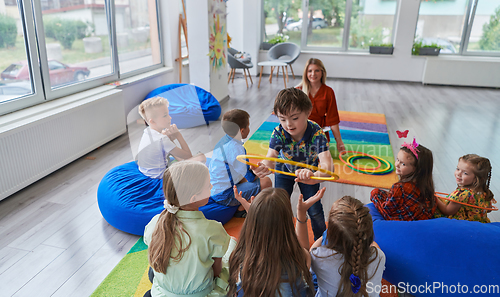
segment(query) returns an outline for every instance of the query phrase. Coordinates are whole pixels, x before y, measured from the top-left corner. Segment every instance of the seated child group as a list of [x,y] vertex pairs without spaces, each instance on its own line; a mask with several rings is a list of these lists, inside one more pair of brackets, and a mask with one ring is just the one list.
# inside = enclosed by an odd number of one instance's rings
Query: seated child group
[[[320,186],[321,180],[310,178],[329,175],[293,165],[265,160],[259,162],[257,167],[247,165],[237,160],[237,156],[247,154],[242,141],[250,134],[250,116],[245,110],[235,109],[225,112],[222,117],[222,127],[225,134],[216,145],[210,161],[202,154],[194,155],[176,125],[171,123],[167,99],[156,97],[145,100],[139,107],[139,113],[148,125],[142,136],[136,161],[142,174],[152,178],[163,179],[164,211],[153,218],[144,230],[144,241],[148,246],[151,288],[145,296],[300,296],[379,296],[369,289],[381,284],[386,259],[384,253],[374,240],[373,223],[369,209],[358,200],[350,196],[338,197],[329,210],[326,222],[321,198],[328,193]],[[395,161],[395,172],[399,179],[389,190],[374,189],[369,197],[375,207],[386,220],[408,221],[425,220],[441,217],[489,223],[488,210],[495,201],[489,188],[491,176],[491,165],[488,159],[472,154],[467,154],[459,158],[455,173],[457,187],[444,202],[436,198],[432,176],[433,164],[432,151],[415,141],[403,143]],[[313,106],[308,96],[301,89],[289,88],[280,91],[274,102],[274,114],[279,118],[279,126],[272,131],[267,157],[299,162],[334,172],[334,167],[328,139],[320,126],[309,119]],[[245,219],[238,239],[230,237],[222,226],[226,221],[220,220],[217,211]],[[295,217],[289,200],[296,183],[300,191]],[[310,247],[307,223],[310,219],[315,242]],[[295,176],[274,173],[274,186],[269,176],[272,168]]]

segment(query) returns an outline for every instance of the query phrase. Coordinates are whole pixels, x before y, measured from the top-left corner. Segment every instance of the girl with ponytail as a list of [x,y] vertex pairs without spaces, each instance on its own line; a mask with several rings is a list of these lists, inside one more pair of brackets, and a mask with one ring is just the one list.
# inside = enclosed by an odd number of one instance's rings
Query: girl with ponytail
[[[490,188],[491,173],[492,167],[489,159],[473,154],[468,154],[459,158],[458,164],[454,174],[456,179],[457,187],[455,191],[450,194],[448,198],[455,200],[443,202],[437,198],[438,207],[439,211],[444,215],[452,219],[466,220],[473,221],[478,221],[484,223],[491,223],[486,213],[491,212],[483,208],[491,208],[493,203],[496,203]],[[460,203],[471,205],[467,206]],[[438,213],[436,216],[440,216]]]
[[[222,263],[222,258],[226,253],[230,254],[230,237],[219,222],[207,220],[198,208],[206,204],[210,195],[211,186],[208,168],[203,163],[187,160],[172,164],[165,171],[163,177],[163,186],[165,211],[155,216],[145,228],[144,241],[148,246],[148,255],[153,277],[151,290],[147,292],[145,296],[168,296],[189,295],[194,297],[215,296],[225,296],[227,286],[222,284],[228,280],[229,275],[226,263]],[[231,246],[237,244],[233,242]]]
[[329,214],[328,223],[328,229],[324,232],[323,236],[316,241],[311,248],[311,268],[316,275],[318,287],[316,295],[324,297],[331,296],[379,296],[381,285],[382,275],[385,268],[385,255],[374,241],[372,219],[368,209],[358,200],[349,196],[344,196],[333,204]]

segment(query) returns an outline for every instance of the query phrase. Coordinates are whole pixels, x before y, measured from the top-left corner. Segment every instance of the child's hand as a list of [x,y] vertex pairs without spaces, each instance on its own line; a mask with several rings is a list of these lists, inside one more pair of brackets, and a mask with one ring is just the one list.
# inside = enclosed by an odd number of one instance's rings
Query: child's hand
[[251,195],[250,202],[248,201],[244,198],[241,195],[242,191],[238,192],[236,185],[233,186],[234,196],[236,200],[238,200],[247,212],[248,213],[250,206],[253,201],[255,197]]
[[295,171],[295,174],[297,178],[294,180],[297,182],[301,182],[301,183],[313,185],[318,183],[321,181],[311,179],[314,175],[314,174],[311,170],[307,169],[299,169]]
[[299,197],[297,205],[297,216],[300,216],[298,215],[303,213],[304,217],[307,211],[311,206],[322,198],[326,190],[325,186],[319,190],[316,194],[305,201],[304,202],[303,197],[302,193]]
[[163,134],[169,137],[170,140],[173,141],[177,138],[180,132],[179,131],[176,125],[177,124],[173,124],[169,126],[171,127],[165,128],[166,129],[162,130],[162,134]]
[[270,174],[271,174],[271,172],[267,166],[262,162],[259,162],[258,164],[259,166],[257,167],[251,166],[251,169],[257,177],[262,178]]

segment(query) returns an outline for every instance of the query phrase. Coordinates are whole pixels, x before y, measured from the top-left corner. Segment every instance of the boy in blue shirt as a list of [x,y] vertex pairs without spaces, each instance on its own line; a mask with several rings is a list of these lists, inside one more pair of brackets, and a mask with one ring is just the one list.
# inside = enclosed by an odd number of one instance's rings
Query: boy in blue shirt
[[[319,167],[334,172],[334,167],[327,139],[321,127],[316,123],[308,119],[312,109],[312,103],[304,92],[295,88],[290,88],[281,90],[274,101],[274,112],[279,119],[280,125],[274,129],[270,141],[267,157],[271,157],[300,162]],[[270,168],[274,168],[281,171],[295,173],[296,177],[275,173],[275,187],[284,189],[291,195],[293,191],[293,187],[296,181],[305,200],[316,194],[322,181],[311,179],[312,176],[323,177],[327,175],[318,171],[314,172],[310,170],[292,165],[274,162],[265,160],[259,163],[259,167],[253,169],[254,173],[261,178],[271,173]],[[321,237],[326,228],[323,208],[321,201],[317,201],[308,211],[315,239]]]
[[241,162],[235,158],[239,155],[245,155],[246,151],[241,140],[246,138],[250,132],[249,123],[249,115],[246,111],[238,109],[233,109],[224,113],[222,120],[222,128],[226,134],[222,138],[215,146],[209,167],[211,183],[212,184],[211,197],[215,202],[227,206],[240,206],[235,216],[244,216],[245,212],[239,201],[235,199],[234,195],[233,186],[236,185],[238,192],[242,192],[242,196],[247,200],[256,195],[263,189],[267,187],[271,187],[272,183],[269,177],[258,178],[253,174],[248,165]]

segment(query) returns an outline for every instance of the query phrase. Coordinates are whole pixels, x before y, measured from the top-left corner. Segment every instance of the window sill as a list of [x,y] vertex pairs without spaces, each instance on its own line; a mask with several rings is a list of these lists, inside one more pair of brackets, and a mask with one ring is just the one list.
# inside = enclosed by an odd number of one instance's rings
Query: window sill
[[435,59],[451,61],[457,61],[476,62],[492,62],[496,63],[500,62],[500,57],[485,56],[481,56],[459,55],[445,54],[441,54],[437,56],[418,56],[421,57],[426,57],[431,59]]
[[115,82],[108,83],[108,85],[116,86],[116,87],[128,85],[132,85],[140,82],[144,80],[152,78],[160,75],[165,73],[169,73],[174,71],[174,67],[163,67],[151,71],[123,79],[115,81]]
[[120,92],[120,87],[134,84],[166,73],[173,72],[173,67],[163,67],[154,70],[121,80],[116,81],[111,83],[81,92],[60,98],[52,100],[30,107],[4,115],[0,116],[0,132],[5,132],[33,122],[41,118],[56,114],[64,110],[68,110],[88,103],[95,100],[98,100],[106,94],[110,94],[116,92]]
[[[307,50],[303,50],[302,49],[301,54],[306,54],[323,55],[327,55],[348,56],[366,56],[387,57],[391,57],[395,55],[381,54],[371,54],[367,51],[321,51]],[[260,50],[261,53],[266,53],[269,51],[267,50]]]

